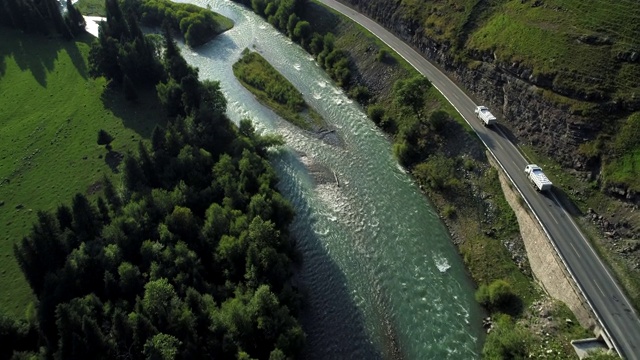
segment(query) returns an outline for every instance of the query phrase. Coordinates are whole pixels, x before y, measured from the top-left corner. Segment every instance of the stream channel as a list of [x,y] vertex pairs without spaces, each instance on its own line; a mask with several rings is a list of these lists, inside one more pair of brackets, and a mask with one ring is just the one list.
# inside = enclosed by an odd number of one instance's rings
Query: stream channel
[[[356,103],[352,102],[329,78],[310,55],[249,10],[230,1],[188,0],[233,19],[235,27],[196,50],[183,47],[183,55],[190,64],[199,68],[200,78],[220,81],[222,90],[228,101],[227,115],[237,124],[242,118],[251,118],[258,132],[282,134],[287,145],[273,154],[272,160],[280,179],[279,188],[295,207],[296,215],[291,231],[303,258],[295,278],[306,299],[301,320],[307,336],[307,346],[303,357],[309,359],[479,359],[482,339],[481,311],[473,298],[473,288],[460,257],[432,205],[393,157],[391,143]],[[332,146],[309,135],[283,120],[258,102],[233,76],[232,67],[245,47],[257,51],[302,92],[305,98],[336,130],[344,142],[344,147]]]

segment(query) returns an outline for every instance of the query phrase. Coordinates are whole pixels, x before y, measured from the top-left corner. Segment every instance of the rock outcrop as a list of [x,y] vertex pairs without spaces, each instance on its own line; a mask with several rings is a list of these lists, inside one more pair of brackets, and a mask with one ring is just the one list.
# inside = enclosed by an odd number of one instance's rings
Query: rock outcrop
[[[634,102],[616,102],[597,92],[589,92],[579,93],[562,85],[562,81],[551,76],[538,74],[518,63],[499,63],[492,52],[469,51],[467,55],[472,59],[473,64],[459,62],[451,44],[438,42],[424,36],[424,30],[419,22],[402,15],[399,2],[368,0],[340,0],[372,18],[418,50],[427,58],[442,68],[454,79],[461,84],[480,102],[488,106],[499,115],[502,124],[511,130],[517,138],[529,144],[551,156],[565,166],[584,171],[592,164],[589,159],[578,152],[579,145],[594,139],[602,129],[603,117],[640,109],[640,99]],[[586,101],[590,107],[589,117],[583,116],[581,109],[572,109],[570,105],[576,101]],[[606,43],[607,38],[584,36],[581,41],[588,42]],[[630,53],[619,55],[630,61],[638,57]],[[596,82],[598,79],[586,79],[582,75],[581,82]],[[570,77],[579,75],[565,75]]]

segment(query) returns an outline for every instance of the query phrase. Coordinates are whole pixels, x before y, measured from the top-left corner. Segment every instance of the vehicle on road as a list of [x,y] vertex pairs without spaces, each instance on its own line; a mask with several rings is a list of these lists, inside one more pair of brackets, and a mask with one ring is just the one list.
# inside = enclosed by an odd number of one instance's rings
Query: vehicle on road
[[484,126],[490,126],[496,123],[497,121],[496,117],[489,111],[487,107],[483,106],[477,106],[474,111],[478,119],[482,121]]
[[538,191],[546,191],[552,188],[552,182],[549,180],[540,167],[535,164],[530,164],[525,167],[524,171],[529,179],[534,185]]

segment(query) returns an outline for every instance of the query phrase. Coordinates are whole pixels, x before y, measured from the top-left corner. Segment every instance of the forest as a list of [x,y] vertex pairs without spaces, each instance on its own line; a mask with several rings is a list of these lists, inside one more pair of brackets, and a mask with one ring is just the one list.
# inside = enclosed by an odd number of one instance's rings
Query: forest
[[128,1],[124,3],[129,4],[139,16],[142,23],[149,26],[156,27],[162,25],[163,21],[168,21],[171,26],[175,31],[179,31],[183,36],[186,44],[192,47],[196,47],[205,43],[212,39],[219,34],[231,28],[234,24],[228,19],[207,9],[202,8],[192,4],[182,3],[176,3],[166,0],[143,0],[139,1]]
[[[126,155],[121,165],[121,176],[115,182],[106,177],[101,181],[102,194],[94,201],[79,193],[52,212],[40,211],[30,233],[14,246],[15,256],[37,300],[24,321],[0,316],[0,358],[196,359],[201,358],[276,359],[296,358],[305,344],[305,336],[296,318],[302,299],[290,281],[296,255],[288,227],[295,213],[276,188],[277,178],[268,161],[268,148],[282,144],[281,138],[257,135],[249,119],[236,126],[225,116],[226,102],[217,82],[198,80],[198,70],[187,64],[173,39],[170,26],[164,26],[162,49],[141,32],[135,15],[124,16],[117,0],[107,0],[107,20],[90,52],[91,75],[105,77],[133,102],[137,87],[155,88],[162,106],[173,117],[166,127],[156,126],[149,144],[140,141],[137,153]],[[110,152],[111,135],[101,130],[93,140]]]

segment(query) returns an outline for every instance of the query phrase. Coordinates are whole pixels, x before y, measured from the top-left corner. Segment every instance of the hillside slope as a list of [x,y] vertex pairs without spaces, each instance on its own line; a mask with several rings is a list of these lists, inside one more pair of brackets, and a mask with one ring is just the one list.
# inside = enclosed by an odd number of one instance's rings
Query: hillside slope
[[[636,81],[640,78],[640,30],[636,19],[640,17],[640,3],[631,1],[607,2],[560,0],[547,1],[459,0],[421,2],[415,1],[341,0],[385,26],[443,69],[479,103],[483,103],[499,116],[499,129],[514,142],[530,161],[542,165],[556,186],[554,192],[577,219],[599,253],[614,271],[637,307],[640,295],[640,212],[640,142],[640,92]],[[570,82],[567,74],[574,74]]]
[[[521,140],[567,167],[582,171],[592,180],[596,180],[608,191],[635,203],[639,201],[640,183],[635,176],[606,176],[622,172],[639,174],[640,165],[634,154],[638,153],[637,143],[621,155],[613,145],[619,132],[631,114],[640,110],[640,21],[640,2],[629,0],[611,2],[567,0],[525,0],[517,1],[495,0],[438,0],[426,2],[411,0],[394,2],[383,0],[341,0],[347,4],[367,14],[419,49],[426,57],[436,62],[460,82],[481,102],[493,108],[502,115],[501,122]],[[628,160],[618,161],[626,155]]]

